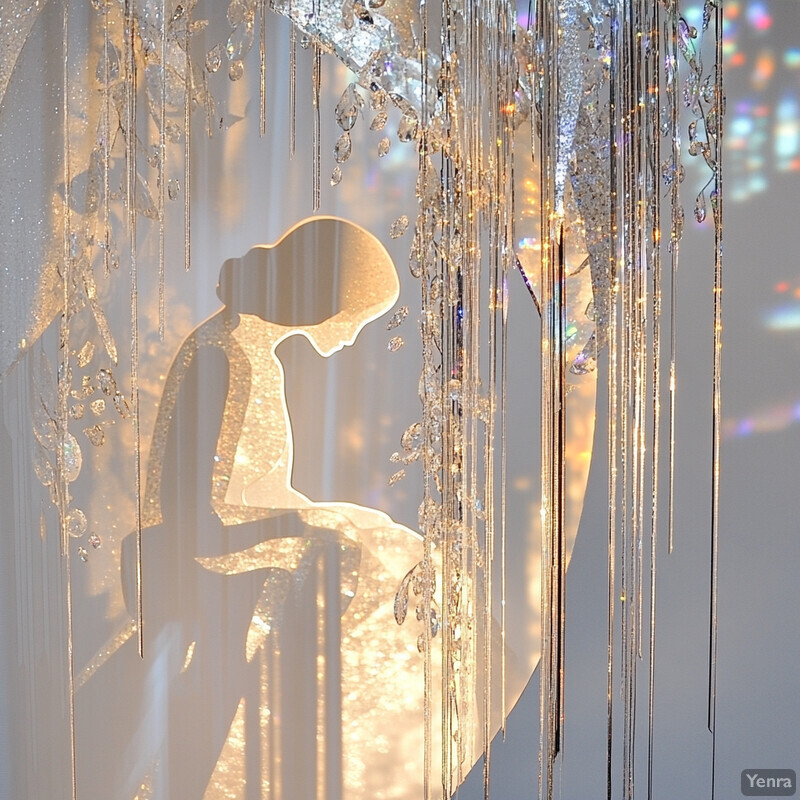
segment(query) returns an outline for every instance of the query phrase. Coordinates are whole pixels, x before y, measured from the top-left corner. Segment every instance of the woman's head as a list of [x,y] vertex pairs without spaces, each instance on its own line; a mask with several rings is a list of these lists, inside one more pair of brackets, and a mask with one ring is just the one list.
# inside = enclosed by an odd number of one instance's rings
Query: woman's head
[[355,224],[332,217],[316,217],[302,221],[273,245],[253,247],[244,257],[227,260],[222,267],[217,292],[228,310],[236,313],[253,314],[281,327],[298,329],[306,333],[321,354],[327,354],[353,342],[362,327],[391,308],[399,295],[399,281],[391,258],[377,238]]

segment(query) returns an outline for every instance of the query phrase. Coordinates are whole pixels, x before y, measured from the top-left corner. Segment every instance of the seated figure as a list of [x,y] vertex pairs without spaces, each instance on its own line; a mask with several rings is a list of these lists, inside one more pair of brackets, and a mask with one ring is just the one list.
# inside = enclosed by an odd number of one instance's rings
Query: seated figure
[[[151,447],[143,509],[142,566],[145,658],[137,666],[134,641],[129,641],[94,678],[94,704],[125,684],[124,708],[138,709],[130,720],[123,711],[104,737],[103,752],[119,754],[116,765],[87,771],[87,781],[97,781],[97,796],[171,798],[267,798],[301,800],[406,797],[421,794],[423,659],[416,648],[420,626],[395,624],[392,604],[403,577],[423,558],[421,537],[377,509],[343,502],[316,502],[292,486],[292,433],[277,345],[291,335],[303,335],[324,358],[354,341],[362,327],[390,309],[399,295],[399,281],[389,255],[373,235],[341,219],[318,217],[299,224],[272,246],[259,247],[223,265],[217,292],[225,306],[186,337],[166,379]],[[129,610],[135,612],[136,541],[130,534],[122,545],[123,586]]]

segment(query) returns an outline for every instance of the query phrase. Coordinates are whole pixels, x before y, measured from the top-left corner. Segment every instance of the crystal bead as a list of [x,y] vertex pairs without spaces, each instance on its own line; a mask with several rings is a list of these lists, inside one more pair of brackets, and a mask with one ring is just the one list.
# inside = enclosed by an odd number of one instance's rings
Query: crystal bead
[[111,370],[102,367],[97,374],[97,380],[102,393],[108,396],[113,396],[117,390],[116,383]]
[[66,516],[66,529],[69,536],[76,538],[80,537],[85,533],[87,526],[87,520],[83,511],[79,509],[74,509]]
[[103,430],[98,424],[84,429],[83,432],[93,446],[98,447],[104,443],[105,439],[105,435]]
[[205,63],[206,69],[208,72],[213,74],[219,71],[222,65],[223,59],[223,49],[221,44],[217,44],[207,53]]
[[407,215],[402,215],[391,225],[390,232],[390,238],[395,239],[401,237],[406,232],[409,222]]
[[697,222],[701,223],[705,220],[707,211],[706,206],[705,194],[701,191],[699,195],[697,196],[694,211],[694,215]]
[[399,326],[405,319],[408,316],[409,310],[408,306],[402,306],[396,311],[387,323],[387,330],[391,330]]
[[412,140],[416,137],[418,128],[418,120],[416,114],[412,111],[408,111],[403,114],[399,123],[397,132],[398,138],[401,142],[407,142]]
[[120,392],[116,392],[113,398],[113,402],[116,410],[122,418],[129,418],[131,415],[130,407],[128,402]]
[[227,19],[232,28],[235,28],[242,24],[247,24],[252,25],[254,21],[254,13],[249,3],[244,0],[232,0],[227,11]]
[[95,349],[93,343],[87,340],[77,354],[77,358],[78,366],[82,368],[86,367],[93,357]]
[[234,82],[240,80],[244,73],[244,66],[242,60],[235,60],[230,64],[229,71],[229,79]]

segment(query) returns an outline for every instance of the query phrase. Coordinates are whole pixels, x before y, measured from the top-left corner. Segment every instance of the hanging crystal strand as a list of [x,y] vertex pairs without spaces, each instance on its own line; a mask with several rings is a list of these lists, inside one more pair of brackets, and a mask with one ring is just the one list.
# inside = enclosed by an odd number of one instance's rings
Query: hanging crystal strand
[[[421,519],[423,537],[422,588],[422,604],[424,623],[422,636],[424,661],[423,666],[423,800],[431,799],[432,738],[433,715],[431,698],[433,690],[432,636],[430,623],[434,600],[434,581],[433,551],[436,526],[430,510],[433,506],[432,477],[437,468],[433,455],[433,448],[425,447],[423,451],[423,495]],[[431,313],[430,289],[437,266],[431,262],[426,234],[427,226],[423,225],[416,233],[411,258],[423,260],[422,289],[422,384],[426,390],[433,371],[434,346],[432,326],[438,318]],[[427,142],[429,121],[427,96],[428,66],[428,12],[425,0],[420,0],[419,8],[421,45],[419,53],[422,96],[420,121],[422,142]],[[294,151],[295,34],[292,26],[290,45],[290,144],[292,156]],[[422,391],[424,441],[433,442],[433,429],[428,391]],[[421,186],[425,188],[430,177],[428,171],[429,162],[423,148],[419,148],[419,171]],[[425,211],[422,192],[418,198],[420,213]]]
[[[321,117],[320,100],[321,78],[321,50],[319,40],[315,37],[312,43],[312,69],[311,73],[312,87],[312,103],[313,123],[312,146],[312,209],[315,214],[319,210],[321,186]],[[312,16],[319,16],[319,0],[312,0]]]
[[717,651],[718,637],[718,553],[719,519],[720,462],[721,400],[722,295],[723,287],[723,135],[725,104],[723,89],[723,20],[722,3],[707,0],[705,8],[714,7],[715,43],[714,106],[715,118],[714,130],[709,133],[709,144],[713,135],[715,164],[714,175],[714,188],[711,199],[714,227],[715,250],[714,259],[713,318],[714,324],[713,347],[712,428],[713,445],[712,460],[712,480],[710,604],[709,661],[709,692],[708,725],[712,735],[712,800],[715,796],[716,738]]
[[564,703],[565,621],[566,599],[565,591],[566,571],[565,504],[566,462],[565,444],[566,438],[566,329],[567,323],[565,285],[566,281],[566,246],[563,222],[560,221],[557,233],[558,249],[557,269],[553,283],[556,342],[554,372],[555,384],[554,401],[556,419],[554,423],[554,475],[556,508],[554,516],[555,554],[554,575],[554,605],[556,613],[554,621],[557,643],[554,649],[555,663],[553,668],[556,697],[554,703],[555,730],[554,757],[563,753],[564,741]]
[[[443,571],[442,586],[443,610],[447,622],[443,641],[442,686],[443,700],[442,715],[443,797],[450,797],[453,789],[453,779],[457,756],[458,714],[461,685],[453,671],[453,655],[458,647],[461,657],[462,633],[460,614],[460,602],[464,581],[460,553],[463,549],[460,539],[458,492],[455,482],[461,466],[454,457],[459,436],[459,417],[453,410],[449,395],[449,380],[454,371],[460,375],[459,362],[456,355],[459,350],[457,339],[461,333],[451,316],[453,299],[460,294],[459,278],[450,267],[453,257],[453,234],[456,211],[451,204],[446,222],[447,228],[442,234],[443,263],[442,268],[444,306],[447,321],[443,331],[443,348],[441,379],[442,385],[443,432],[442,437],[442,495]],[[450,186],[457,182],[450,164],[450,171]]]
[[290,26],[289,53],[289,123],[290,127],[289,140],[290,158],[293,158],[295,153],[296,129],[296,30],[293,22]]
[[628,0],[623,5],[621,76],[622,119],[623,249],[622,281],[623,331],[622,381],[620,449],[622,471],[621,562],[622,592],[621,641],[623,653],[622,674],[623,716],[623,800],[632,800],[634,780],[633,767],[635,760],[635,680],[636,672],[635,567],[635,458],[634,382],[635,333],[636,183],[633,124],[637,103],[634,74],[636,38],[633,14],[633,0]]
[[649,340],[648,301],[648,276],[652,243],[650,213],[653,193],[649,188],[651,176],[649,168],[653,150],[652,131],[649,121],[649,91],[650,87],[648,63],[652,32],[649,10],[653,4],[638,0],[635,10],[635,98],[635,148],[634,153],[636,196],[635,257],[635,314],[636,318],[635,383],[635,522],[636,570],[635,574],[636,600],[636,650],[639,661],[643,658],[644,590],[645,483],[647,462],[647,420]]
[[637,461],[636,484],[636,587],[637,655],[642,660],[644,589],[644,526],[646,451],[646,421],[648,358],[648,299],[647,295],[650,246],[648,216],[652,194],[648,189],[648,167],[652,146],[648,121],[648,97],[647,54],[651,33],[647,4],[639,0],[636,10],[636,136],[637,145],[636,152],[637,219],[636,312],[637,316],[636,379],[636,457]]
[[107,278],[110,273],[111,259],[110,255],[111,245],[110,218],[110,166],[111,144],[110,107],[111,101],[110,84],[110,58],[109,13],[110,3],[106,2],[103,6],[104,75],[103,96],[103,226],[103,249],[104,273]]
[[554,761],[561,751],[563,732],[563,658],[565,550],[563,509],[564,505],[565,317],[563,286],[565,263],[563,219],[563,197],[556,185],[558,171],[566,156],[560,149],[558,118],[570,101],[565,90],[563,98],[560,83],[561,61],[560,8],[558,3],[543,3],[538,13],[537,30],[540,50],[543,54],[539,72],[547,82],[540,94],[542,99],[540,147],[542,176],[542,217],[541,298],[542,320],[541,354],[542,362],[542,442],[542,607],[541,611],[542,643],[540,701],[540,798],[552,798]]
[[[475,573],[471,561],[477,554],[474,547],[474,519],[468,506],[473,480],[470,446],[473,421],[470,404],[473,395],[472,366],[475,304],[473,300],[475,261],[480,258],[476,251],[480,246],[477,234],[477,211],[475,203],[480,165],[474,121],[467,118],[467,109],[473,108],[475,55],[475,36],[467,36],[463,54],[465,65],[464,97],[455,110],[456,148],[463,147],[461,166],[457,163],[454,170],[455,184],[460,192],[454,211],[455,224],[448,242],[448,258],[451,269],[450,317],[452,321],[448,375],[455,376],[461,393],[454,403],[448,398],[452,419],[449,457],[453,479],[450,485],[450,503],[453,526],[452,544],[458,558],[457,588],[452,597],[454,628],[458,633],[449,668],[457,686],[450,712],[449,724],[454,733],[451,777],[448,789],[452,793],[461,782],[473,719],[474,638],[475,628],[470,619],[475,607]],[[455,661],[457,655],[462,663],[458,671]],[[465,27],[470,28],[469,17],[465,16]]]
[[312,209],[315,214],[320,208],[321,183],[321,126],[320,103],[321,71],[321,51],[319,43],[315,40],[312,46],[312,95],[313,117],[312,166]]
[[144,654],[143,639],[142,541],[141,486],[141,462],[138,370],[139,347],[136,194],[137,168],[136,164],[137,142],[137,121],[136,112],[137,78],[135,44],[135,6],[133,0],[126,0],[124,8],[125,25],[126,99],[126,185],[127,219],[130,253],[131,357],[130,375],[131,383],[131,403],[134,432],[134,488],[135,500],[137,621],[138,651],[141,658]]
[[649,155],[648,171],[652,179],[650,202],[652,268],[653,361],[652,368],[652,453],[650,551],[649,639],[648,668],[648,751],[647,764],[648,800],[653,799],[654,724],[656,625],[658,513],[660,463],[661,393],[662,388],[661,371],[661,290],[662,270],[660,244],[661,218],[660,207],[659,174],[661,159],[661,101],[659,68],[661,61],[661,31],[662,13],[660,5],[656,4],[650,8],[651,19],[648,28],[652,36],[647,82],[649,89],[649,101],[648,124],[651,130],[652,149]]
[[648,122],[652,132],[652,148],[648,170],[653,182],[650,210],[651,224],[653,344],[652,383],[652,454],[650,542],[650,567],[648,677],[648,743],[647,770],[648,800],[653,800],[654,718],[656,625],[658,514],[660,459],[661,391],[661,277],[660,234],[661,221],[659,195],[660,142],[661,138],[660,127],[661,104],[658,68],[661,60],[660,33],[661,29],[660,6],[652,7],[649,29],[652,33],[651,53],[648,68],[649,103]]
[[[484,711],[485,727],[484,796],[488,800],[490,791],[492,724],[495,715],[493,706],[494,684],[492,634],[494,615],[494,578],[497,489],[495,479],[496,468],[495,441],[500,450],[501,478],[499,487],[501,512],[500,536],[501,542],[500,674],[501,710],[501,728],[505,728],[505,672],[504,657],[505,635],[503,599],[504,585],[503,506],[505,450],[502,435],[504,416],[504,352],[506,309],[505,281],[510,267],[508,254],[513,251],[513,232],[509,212],[513,208],[512,139],[508,119],[513,112],[514,18],[510,3],[501,0],[488,8],[489,20],[496,20],[496,25],[486,24],[487,34],[494,37],[486,50],[495,69],[490,71],[492,78],[489,141],[494,143],[493,186],[494,207],[490,209],[489,249],[491,260],[490,280],[489,355],[490,362],[485,454],[487,481],[486,491],[486,564],[485,609],[484,695],[486,699]],[[498,395],[501,415],[500,438],[497,440],[497,417]],[[498,393],[498,360],[501,387]]]
[[665,21],[666,61],[666,88],[670,114],[668,126],[672,150],[669,168],[670,182],[670,237],[669,246],[671,259],[670,270],[670,355],[669,378],[669,421],[668,514],[668,552],[672,554],[674,543],[675,436],[677,385],[676,361],[677,349],[677,283],[683,216],[679,193],[683,170],[681,157],[680,114],[678,99],[679,75],[678,48],[678,0],[669,0]]
[[477,302],[475,296],[480,266],[479,210],[477,201],[481,188],[480,119],[468,117],[469,109],[475,109],[475,82],[478,44],[476,8],[469,5],[464,16],[465,30],[470,32],[465,38],[464,56],[465,74],[463,102],[458,104],[456,132],[466,154],[465,169],[456,168],[457,184],[462,187],[461,200],[457,207],[457,226],[462,236],[451,238],[449,245],[450,264],[456,264],[451,296],[453,328],[450,375],[455,375],[458,383],[457,398],[451,405],[453,413],[453,469],[452,504],[455,536],[454,541],[459,547],[460,563],[459,567],[460,591],[455,598],[460,637],[461,668],[458,677],[457,700],[452,709],[451,723],[457,733],[451,791],[461,784],[467,751],[472,751],[470,739],[473,732],[475,697],[474,690],[476,625],[470,624],[472,615],[477,611],[477,577],[475,563],[478,554],[475,532],[475,520],[471,500],[475,496],[474,443],[475,376],[474,363],[477,346],[476,331]]
[[[508,276],[515,267],[516,261],[514,246],[514,221],[515,217],[514,134],[510,104],[513,100],[516,80],[511,69],[508,70],[505,96],[506,100],[505,107],[510,111],[503,121],[503,150],[506,156],[502,179],[505,188],[503,261],[501,265],[501,284],[499,288],[501,308],[500,331],[500,391],[499,395],[500,409],[500,560],[500,640],[501,644],[500,667],[501,732],[505,740],[508,711],[506,701],[507,670],[506,651],[507,626],[506,621],[507,561],[506,545],[507,541],[507,494],[506,489],[507,467],[507,395],[508,321],[509,305]],[[507,4],[510,57],[516,52],[515,36],[516,28],[514,10],[512,4]]]
[[551,739],[552,735],[551,696],[551,606],[550,571],[551,551],[550,523],[552,492],[550,481],[550,416],[551,376],[549,368],[550,348],[549,327],[546,323],[549,306],[550,282],[548,272],[550,261],[549,239],[551,207],[550,203],[551,185],[550,181],[551,169],[549,148],[553,137],[549,135],[552,115],[549,100],[557,94],[557,85],[553,86],[556,70],[551,68],[553,56],[551,48],[551,17],[556,9],[546,0],[541,1],[537,14],[537,46],[541,60],[538,66],[538,78],[543,84],[539,92],[541,99],[541,127],[539,144],[542,194],[541,199],[541,295],[540,306],[542,313],[541,348],[541,419],[540,427],[541,449],[541,607],[540,616],[541,636],[540,683],[539,800],[549,799],[552,791],[551,774]]
[[[488,383],[487,405],[484,420],[484,505],[483,626],[483,720],[482,741],[484,798],[489,800],[491,767],[491,742],[493,710],[493,673],[492,650],[494,543],[495,451],[494,447],[497,369],[498,287],[500,283],[501,256],[499,204],[502,154],[500,150],[501,79],[505,66],[502,60],[502,19],[501,2],[494,0],[484,5],[489,24],[485,25],[487,39],[479,51],[486,54],[494,66],[489,75],[488,129],[490,142],[494,141],[494,158],[489,156],[489,176],[491,180],[491,199],[487,210],[489,251]],[[477,453],[477,441],[472,452]],[[482,29],[486,21],[481,19]],[[478,319],[476,328],[481,327]]]
[[606,784],[607,800],[612,799],[612,770],[614,718],[614,653],[616,590],[616,539],[618,492],[618,436],[617,431],[619,380],[618,348],[619,304],[620,299],[619,286],[620,241],[618,225],[618,177],[619,143],[618,139],[620,102],[619,93],[619,70],[620,36],[618,13],[618,6],[615,2],[611,7],[610,16],[611,46],[609,72],[609,139],[611,144],[609,169],[611,192],[609,208],[612,243],[609,270],[611,277],[610,285],[609,356],[607,381],[608,389],[607,473],[609,505],[607,543],[607,718],[607,762]]
[[508,276],[516,266],[514,228],[515,209],[514,142],[513,116],[517,81],[515,60],[516,46],[516,10],[513,4],[505,3],[503,7],[503,18],[505,25],[502,38],[507,48],[507,62],[501,107],[506,111],[501,118],[501,151],[504,157],[502,165],[498,165],[504,198],[501,222],[503,237],[499,293],[498,301],[501,305],[500,326],[500,389],[499,393],[500,433],[499,441],[500,453],[500,487],[499,491],[500,509],[500,695],[501,710],[500,725],[502,734],[505,739],[508,710],[506,703],[507,666],[506,655],[506,590],[507,584],[506,563],[506,504],[507,450],[506,446],[507,416],[508,302]]
[[67,523],[69,500],[69,485],[66,475],[65,459],[66,439],[69,423],[68,401],[70,386],[69,346],[71,313],[70,300],[72,279],[71,180],[71,149],[69,115],[70,92],[69,77],[69,1],[65,1],[63,9],[63,70],[62,77],[63,167],[64,199],[62,209],[63,221],[62,310],[60,322],[59,347],[59,365],[57,377],[59,441],[57,455],[57,469],[58,473],[57,492],[62,556],[69,558],[69,537]]
[[69,34],[69,0],[65,0],[63,7],[63,59],[62,86],[64,202],[63,207],[63,240],[64,258],[62,280],[63,293],[62,298],[63,307],[60,323],[60,359],[57,382],[58,398],[58,420],[59,434],[57,458],[57,482],[61,545],[66,582],[67,669],[71,790],[72,800],[78,800],[77,771],[74,661],[74,617],[73,612],[71,559],[68,524],[69,490],[65,460],[69,420],[68,398],[70,387],[69,345],[70,337],[70,297],[72,281],[71,180],[71,150],[69,112],[70,99]]
[[471,91],[469,64],[469,42],[466,36],[461,52],[456,50],[456,12],[447,1],[443,9],[443,64],[452,64],[463,59],[465,82],[462,87],[454,70],[448,70],[446,88],[446,117],[449,124],[450,154],[444,160],[444,185],[445,213],[441,237],[441,270],[444,324],[442,334],[441,404],[443,418],[442,451],[442,598],[445,621],[442,660],[442,785],[444,797],[450,797],[459,781],[466,724],[467,676],[461,665],[468,666],[470,633],[466,626],[465,613],[471,591],[469,567],[469,534],[464,516],[465,488],[464,420],[465,380],[465,361],[469,340],[465,340],[469,324],[464,283],[473,244],[469,224],[471,139],[460,112],[470,101],[463,95]]
[[187,6],[185,10],[186,17],[184,41],[184,197],[184,270],[189,271],[191,264],[191,157],[192,147],[191,124],[191,113],[193,100],[192,81],[192,71],[190,47],[191,23],[191,6]]
[[260,137],[266,136],[267,97],[266,86],[266,18],[267,4],[266,0],[260,0],[260,41],[259,46],[260,68]]
[[[507,368],[508,346],[508,298],[507,283],[509,271],[507,266],[503,268],[502,303],[501,344],[500,407],[501,429],[500,441],[501,453],[500,482],[500,546],[501,550],[500,589],[501,618],[500,623],[501,658],[500,667],[501,729],[503,740],[505,740],[508,711],[506,700],[507,672],[506,647],[507,635],[506,606],[507,580],[507,495],[506,491],[507,467],[507,450],[506,446],[507,422]],[[508,216],[513,220],[513,202]],[[508,177],[513,188],[513,174]]]
[[161,9],[161,85],[159,113],[158,207],[159,231],[158,253],[158,325],[159,341],[164,342],[165,322],[165,225],[166,203],[166,131],[167,37],[167,24],[168,4],[167,0],[162,0]]

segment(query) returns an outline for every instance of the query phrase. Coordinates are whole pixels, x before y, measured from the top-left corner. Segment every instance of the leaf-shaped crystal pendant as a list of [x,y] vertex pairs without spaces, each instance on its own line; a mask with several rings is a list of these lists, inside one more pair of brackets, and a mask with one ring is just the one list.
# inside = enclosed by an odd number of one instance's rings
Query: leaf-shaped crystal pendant
[[232,32],[227,42],[226,49],[226,53],[230,61],[241,60],[248,53],[252,46],[254,39],[254,26],[252,22],[242,24],[236,27]]
[[390,487],[395,485],[398,482],[404,478],[406,474],[405,469],[401,469],[394,473],[389,479],[388,484]]
[[375,117],[370,125],[370,130],[374,131],[378,131],[383,129],[388,119],[388,115],[386,111],[379,111]]
[[387,323],[387,330],[391,330],[399,326],[405,319],[408,316],[409,310],[408,306],[402,306],[396,311]]
[[398,128],[398,139],[402,142],[407,142],[412,140],[416,137],[418,126],[418,120],[416,114],[412,111],[406,111],[401,118]]
[[395,239],[400,237],[404,234],[408,227],[409,221],[407,216],[404,215],[395,220],[390,229],[390,234],[391,238]]
[[69,433],[64,433],[62,452],[63,459],[62,463],[64,471],[64,477],[67,482],[73,482],[79,475],[82,465],[82,453],[79,444],[73,435]]
[[403,578],[396,594],[394,604],[394,615],[398,625],[402,625],[405,620],[407,615],[410,587],[414,577],[414,573],[419,565],[415,565]]
[[421,422],[416,422],[411,425],[403,434],[401,438],[401,445],[405,451],[412,452],[419,449],[423,442],[423,434]]
[[379,157],[383,157],[387,155],[389,151],[390,147],[390,141],[388,137],[383,137],[380,141],[378,147],[378,153]]
[[340,164],[345,162],[350,157],[352,150],[352,144],[349,132],[344,132],[339,138],[334,148],[334,155],[336,162]]
[[76,354],[79,367],[83,368],[87,366],[94,356],[95,349],[94,344],[90,341],[86,341],[78,353]]
[[330,180],[330,185],[334,186],[338,185],[341,181],[342,177],[342,172],[341,168],[337,165],[332,172]]
[[348,131],[352,129],[357,119],[358,111],[364,101],[356,89],[356,84],[351,82],[344,91],[335,109],[335,116],[337,123],[343,131]]
[[218,72],[222,65],[223,57],[223,49],[221,44],[217,44],[207,53],[205,62],[206,70],[211,74]]
[[110,369],[101,368],[97,374],[97,380],[100,388],[103,393],[108,396],[113,396],[117,390],[116,383],[113,374]]
[[236,28],[243,23],[253,25],[254,19],[254,13],[250,3],[245,0],[231,0],[227,12],[228,21],[232,28]]

